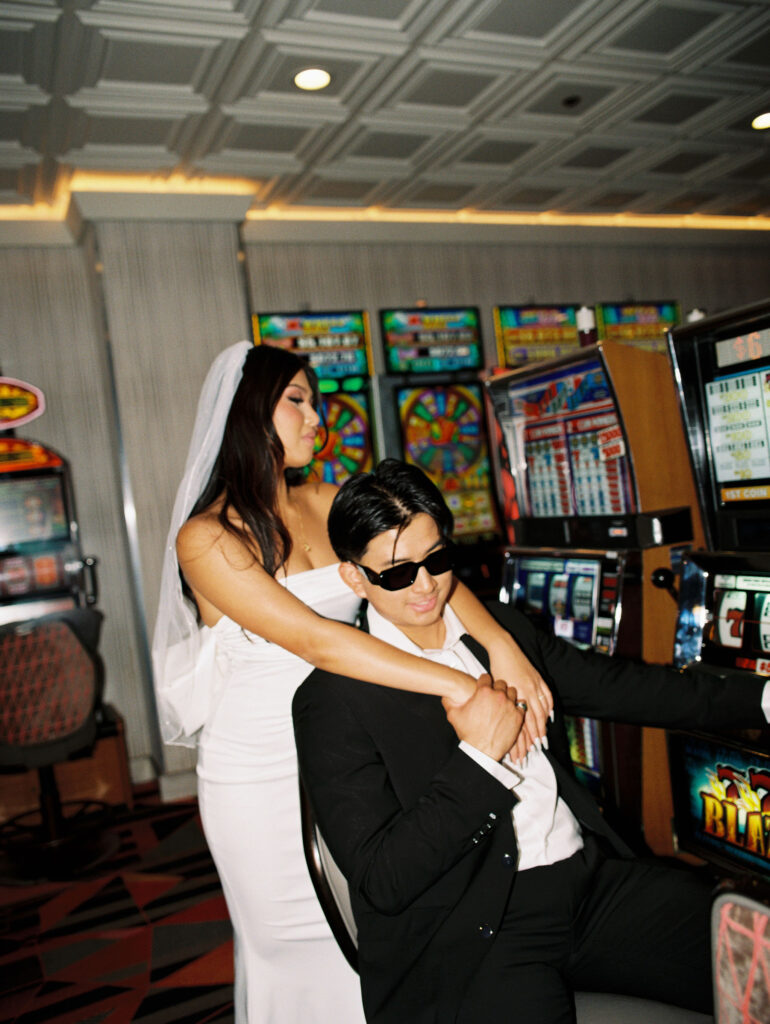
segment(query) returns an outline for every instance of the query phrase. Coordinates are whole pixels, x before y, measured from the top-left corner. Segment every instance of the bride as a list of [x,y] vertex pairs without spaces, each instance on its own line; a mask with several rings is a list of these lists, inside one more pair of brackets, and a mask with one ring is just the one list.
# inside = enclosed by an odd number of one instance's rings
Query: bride
[[[159,608],[153,642],[153,662],[163,740],[198,746],[198,799],[206,838],[219,873],[235,935],[235,1024],[363,1024],[358,980],[337,947],[307,875],[301,839],[297,768],[291,714],[293,692],[315,666],[339,673],[352,670],[363,680],[465,701],[476,683],[463,673],[405,653],[354,628],[358,600],[340,578],[325,526],[336,487],[307,478],[319,425],[319,395],[314,373],[300,357],[278,348],[241,342],[223,351],[214,362],[203,386],[185,471],[174,506],[164,561]],[[451,602],[470,630],[486,642],[495,676],[513,682],[530,707],[519,754],[544,733],[552,697],[539,675],[471,593],[458,582]]]

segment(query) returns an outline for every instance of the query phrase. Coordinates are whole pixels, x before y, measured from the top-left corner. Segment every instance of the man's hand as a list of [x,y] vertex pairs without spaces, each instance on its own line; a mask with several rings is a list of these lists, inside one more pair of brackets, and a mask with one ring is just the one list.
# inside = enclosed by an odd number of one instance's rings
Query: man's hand
[[476,693],[460,707],[444,699],[442,702],[449,722],[460,739],[498,761],[512,748],[520,732],[524,717],[522,710],[516,706],[516,690],[499,679],[493,683],[489,674],[479,678]]

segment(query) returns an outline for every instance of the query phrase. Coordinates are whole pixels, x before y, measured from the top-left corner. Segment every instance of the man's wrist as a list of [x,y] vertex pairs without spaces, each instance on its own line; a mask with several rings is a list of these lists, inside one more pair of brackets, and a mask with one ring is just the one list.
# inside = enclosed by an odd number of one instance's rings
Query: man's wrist
[[461,740],[459,746],[461,750],[481,767],[508,789],[512,789],[521,782],[521,777],[515,770],[512,765],[509,767],[501,763],[488,754],[480,750],[465,740]]

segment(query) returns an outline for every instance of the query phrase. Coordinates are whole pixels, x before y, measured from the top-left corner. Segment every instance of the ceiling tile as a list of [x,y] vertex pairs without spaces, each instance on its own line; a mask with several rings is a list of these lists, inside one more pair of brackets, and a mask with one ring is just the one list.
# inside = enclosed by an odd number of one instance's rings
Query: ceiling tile
[[562,166],[569,167],[597,169],[607,167],[631,151],[627,149],[594,146],[583,149],[562,162]]
[[482,16],[473,26],[476,31],[497,35],[543,39],[566,18],[575,11],[576,4],[575,0],[549,0],[543,3],[513,3],[509,0],[499,0],[490,11]]
[[564,78],[540,93],[537,97],[526,104],[523,108],[531,113],[557,115],[565,117],[580,117],[613,92],[612,86],[597,84]]
[[293,152],[303,141],[307,137],[308,129],[297,126],[254,124],[239,124],[234,126],[228,137],[228,146],[235,149],[265,152]]
[[671,174],[681,174],[685,175],[709,162],[714,159],[714,154],[709,152],[683,152],[665,160],[658,164],[650,167],[649,170],[654,173]]
[[395,159],[406,160],[413,156],[430,138],[430,136],[404,133],[368,131],[361,135],[348,151],[350,154],[362,157],[379,157],[385,159]]
[[718,100],[714,97],[673,92],[647,109],[635,115],[634,121],[656,124],[671,125],[682,124],[690,118],[716,104]]
[[524,154],[532,149],[532,144],[513,140],[487,139],[479,142],[463,153],[461,159],[463,163],[470,163],[507,165],[512,163]]
[[611,39],[611,45],[616,48],[643,53],[660,54],[669,54],[685,43],[691,41],[698,33],[712,24],[720,17],[719,9],[693,9],[675,5],[659,4]]
[[400,96],[401,102],[432,106],[464,108],[470,105],[484,89],[490,86],[494,80],[491,76],[434,69],[429,71],[411,88],[404,89]]
[[770,30],[766,30],[755,37],[746,45],[741,47],[727,58],[727,63],[759,67],[770,71]]
[[552,202],[555,197],[559,194],[558,190],[533,187],[528,188],[521,188],[515,189],[505,194],[504,201],[505,205],[515,207],[520,206],[525,207],[529,207],[533,206],[542,207]]

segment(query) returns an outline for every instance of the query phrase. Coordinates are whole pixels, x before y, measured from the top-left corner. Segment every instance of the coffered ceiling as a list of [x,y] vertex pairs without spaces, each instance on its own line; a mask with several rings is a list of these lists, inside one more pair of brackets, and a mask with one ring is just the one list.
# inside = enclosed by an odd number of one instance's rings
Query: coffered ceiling
[[[770,133],[751,130],[751,117],[770,108],[770,0],[63,0],[0,1],[0,202],[7,205],[51,203],[92,176],[122,174],[155,179],[239,179],[253,197],[253,210],[275,206],[457,211],[555,211],[565,213],[710,214],[749,218],[770,216]],[[319,65],[331,72],[331,85],[322,92],[302,93],[292,83],[297,69]]]

